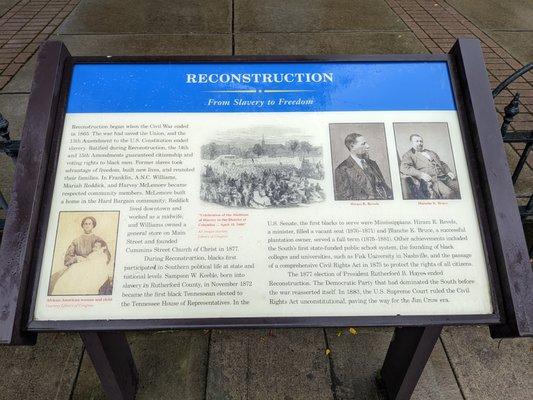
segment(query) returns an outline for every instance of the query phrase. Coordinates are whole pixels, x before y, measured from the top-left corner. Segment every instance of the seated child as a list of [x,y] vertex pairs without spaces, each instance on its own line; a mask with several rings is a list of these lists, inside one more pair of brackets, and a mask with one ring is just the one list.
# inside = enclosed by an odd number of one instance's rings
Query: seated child
[[92,252],[83,260],[75,263],[61,271],[60,275],[55,284],[51,294],[56,295],[98,295],[101,287],[108,281],[112,281],[113,271],[112,266],[108,264],[108,257],[105,252],[106,246],[104,242],[97,240],[93,245]]

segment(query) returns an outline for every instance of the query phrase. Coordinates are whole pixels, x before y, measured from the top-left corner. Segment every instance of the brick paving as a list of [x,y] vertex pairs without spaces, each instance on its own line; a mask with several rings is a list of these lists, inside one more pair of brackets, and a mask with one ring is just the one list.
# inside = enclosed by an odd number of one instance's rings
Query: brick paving
[[[476,37],[481,41],[491,84],[493,87],[523,65],[491,38],[444,0],[385,0],[388,4],[429,51],[433,53],[448,52],[456,38],[461,36]],[[36,51],[41,43],[46,40],[80,2],[80,0],[21,0],[0,17],[0,88],[1,90]],[[518,115],[512,125],[512,129],[521,130],[530,128],[533,121],[533,73],[530,72],[516,81],[496,98],[495,102],[499,113],[503,115],[503,109],[509,102],[516,91],[520,91],[522,111],[529,111]]]
[[0,17],[0,90],[4,87],[25,63],[37,50],[40,44],[48,38],[78,4],[79,0],[23,0],[18,2]]
[[[439,53],[448,52],[458,37],[477,37],[481,42],[482,47],[491,85],[493,89],[502,81],[522,66],[514,57],[453,7],[443,0],[385,0],[392,9],[404,22],[429,51],[433,53]],[[503,116],[503,109],[509,102],[517,90],[521,95],[521,112],[516,118],[512,125],[512,129],[519,130],[531,129],[533,122],[533,72],[530,72],[519,78],[498,96],[495,101],[498,112]]]

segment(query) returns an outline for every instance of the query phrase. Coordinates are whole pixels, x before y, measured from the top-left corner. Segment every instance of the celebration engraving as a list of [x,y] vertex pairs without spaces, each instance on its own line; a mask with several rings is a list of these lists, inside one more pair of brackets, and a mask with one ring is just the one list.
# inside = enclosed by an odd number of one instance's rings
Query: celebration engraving
[[201,151],[204,167],[202,172],[200,196],[202,200],[230,207],[265,208],[301,206],[323,201],[325,197],[323,186],[324,172],[322,157],[322,146],[312,145],[312,136],[309,140],[292,138],[288,133],[277,131],[270,132],[268,137],[258,135],[257,131],[268,131],[268,127],[258,127],[254,134],[254,128],[227,135],[231,140],[211,142],[202,146]]

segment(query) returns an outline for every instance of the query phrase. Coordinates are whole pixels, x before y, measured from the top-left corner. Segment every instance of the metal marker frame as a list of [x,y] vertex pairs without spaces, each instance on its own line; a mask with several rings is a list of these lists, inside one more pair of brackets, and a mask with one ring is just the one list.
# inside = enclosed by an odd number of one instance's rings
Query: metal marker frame
[[[448,55],[425,55],[262,57],[86,57],[72,57],[61,42],[46,42],[40,51],[16,173],[13,200],[0,250],[1,260],[0,306],[4,322],[0,328],[0,343],[22,344],[31,343],[37,331],[89,331],[232,327],[298,327],[355,325],[360,326],[417,326],[467,324],[499,324],[505,321],[508,335],[532,335],[531,300],[526,295],[533,279],[519,217],[514,202],[514,197],[480,46],[475,39],[460,39]],[[55,321],[33,321],[32,314],[49,209],[72,66],[77,63],[166,62],[228,62],[395,61],[427,61],[439,60],[448,62],[476,205],[487,260],[494,313],[485,315],[332,317],[301,317],[194,319]]]

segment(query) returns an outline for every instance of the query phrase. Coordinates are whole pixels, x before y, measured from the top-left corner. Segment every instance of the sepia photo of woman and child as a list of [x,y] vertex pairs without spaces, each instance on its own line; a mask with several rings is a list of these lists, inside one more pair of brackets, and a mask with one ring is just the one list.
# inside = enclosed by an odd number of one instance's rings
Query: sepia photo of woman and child
[[[116,224],[115,233],[109,230],[114,226],[108,219],[119,219],[110,212],[101,212],[90,215],[71,215],[81,213],[61,213],[60,218],[54,254],[54,263],[49,288],[49,295],[111,295],[114,269],[114,259],[111,247],[108,243],[109,239],[116,237]],[[80,220],[76,234],[72,236],[73,230],[73,224]],[[103,223],[104,227],[100,227],[99,221]],[[109,238],[107,242],[103,237]],[[98,216],[94,214],[103,214]]]

